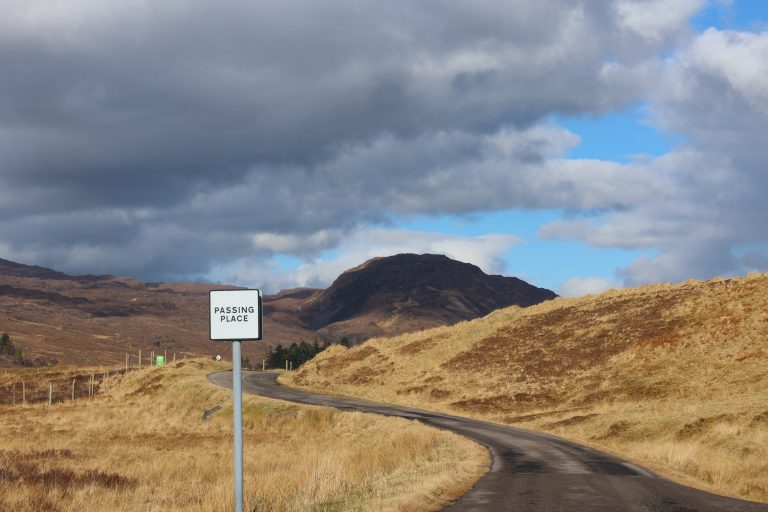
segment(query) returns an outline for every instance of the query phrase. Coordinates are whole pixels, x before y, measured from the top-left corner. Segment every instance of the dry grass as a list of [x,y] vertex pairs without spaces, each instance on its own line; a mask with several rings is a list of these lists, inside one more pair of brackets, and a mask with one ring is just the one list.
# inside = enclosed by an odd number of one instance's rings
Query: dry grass
[[[98,398],[57,404],[0,407],[0,486],[0,509],[24,512],[92,510],[117,511],[223,511],[232,510],[232,412],[230,392],[208,383],[205,374],[224,367],[208,361],[194,360],[162,368],[144,369],[107,382]],[[246,508],[251,511],[414,511],[439,509],[445,502],[464,492],[486,470],[487,458],[484,448],[459,437],[406,420],[302,406],[248,396],[244,399],[244,421]]]
[[74,399],[88,398],[99,393],[102,387],[109,384],[110,380],[119,379],[126,369],[122,368],[99,367],[90,369],[74,367],[55,367],[33,368],[18,367],[0,370],[0,405],[15,405],[41,403],[48,403],[50,390],[52,402],[57,403],[72,400],[74,384]]
[[768,502],[768,275],[753,275],[746,278],[686,283],[674,286],[658,285],[573,299],[559,299],[526,309],[508,308],[474,321],[388,339],[375,339],[351,350],[334,347],[303,368],[283,379],[292,385],[459,414],[551,432],[612,451],[686,483],[715,492]]

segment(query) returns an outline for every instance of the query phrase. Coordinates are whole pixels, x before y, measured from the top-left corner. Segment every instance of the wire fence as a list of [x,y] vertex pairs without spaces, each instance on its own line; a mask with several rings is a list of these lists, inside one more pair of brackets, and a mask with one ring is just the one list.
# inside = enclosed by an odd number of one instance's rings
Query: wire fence
[[0,405],[11,405],[49,403],[53,404],[96,396],[113,379],[118,379],[124,374],[137,368],[121,368],[95,372],[49,372],[37,374],[17,375],[10,379],[6,378],[0,382]]
[[[138,350],[138,354],[126,353],[124,367],[93,371],[82,369],[51,370],[35,373],[22,373],[0,376],[0,405],[11,405],[48,403],[52,404],[97,396],[105,386],[131,371],[158,365],[174,364],[177,360],[177,352],[146,351]],[[186,352],[179,357],[186,359]]]

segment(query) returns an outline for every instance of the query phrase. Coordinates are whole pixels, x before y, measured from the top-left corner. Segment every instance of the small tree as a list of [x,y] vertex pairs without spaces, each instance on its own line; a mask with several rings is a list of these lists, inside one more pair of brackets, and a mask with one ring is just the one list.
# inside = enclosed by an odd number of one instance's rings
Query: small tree
[[7,333],[3,333],[0,337],[0,354],[11,354],[11,346],[10,337]]
[[286,349],[279,343],[275,348],[270,350],[267,360],[267,364],[272,368],[282,368],[287,355]]

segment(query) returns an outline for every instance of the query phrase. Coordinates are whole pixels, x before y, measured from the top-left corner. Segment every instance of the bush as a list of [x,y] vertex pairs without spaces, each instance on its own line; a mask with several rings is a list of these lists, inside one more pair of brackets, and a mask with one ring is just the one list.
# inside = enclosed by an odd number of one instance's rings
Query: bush
[[326,341],[321,345],[316,338],[313,344],[303,341],[299,343],[292,343],[287,349],[279,343],[273,350],[271,347],[267,359],[267,365],[271,368],[284,368],[286,360],[291,363],[294,369],[315,357],[319,353],[326,349],[330,344]]
[[3,333],[0,337],[0,355],[9,355],[14,357],[19,362],[23,362],[23,356],[22,349],[14,345],[11,341],[10,337],[7,333]]

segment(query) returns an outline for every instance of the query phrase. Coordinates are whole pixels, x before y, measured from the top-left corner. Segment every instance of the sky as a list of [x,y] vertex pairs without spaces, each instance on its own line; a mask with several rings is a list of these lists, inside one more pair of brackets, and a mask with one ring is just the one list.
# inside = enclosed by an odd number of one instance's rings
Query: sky
[[571,297],[621,287],[768,271],[768,28],[768,3],[757,0],[424,0],[420,2],[347,0],[171,1],[113,0],[0,0],[0,258],[50,267],[73,274],[115,274],[153,281],[192,280],[228,283],[274,291],[295,286],[327,287],[341,272],[372,257],[408,252],[446,254],[494,274],[513,275]]

